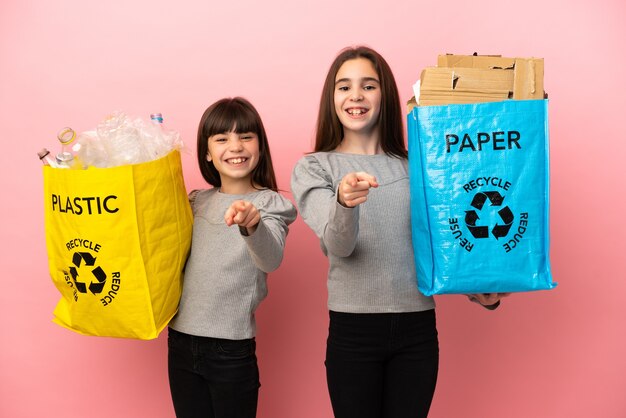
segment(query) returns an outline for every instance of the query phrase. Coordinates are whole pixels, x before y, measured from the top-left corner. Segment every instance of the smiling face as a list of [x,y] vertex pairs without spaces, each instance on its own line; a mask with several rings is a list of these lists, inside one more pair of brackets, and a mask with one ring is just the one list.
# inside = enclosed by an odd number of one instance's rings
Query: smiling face
[[344,62],[337,72],[335,79],[334,100],[335,110],[344,130],[344,137],[354,134],[365,135],[373,135],[378,128],[378,123],[380,111],[381,95],[380,80],[372,62],[365,58],[356,58]]
[[224,193],[235,194],[244,194],[254,190],[252,179],[252,172],[256,167],[259,161],[259,140],[257,134],[251,132],[243,133],[237,133],[233,131],[213,135],[208,138],[208,146],[207,161],[212,162],[215,168],[219,173],[221,181],[221,190]]

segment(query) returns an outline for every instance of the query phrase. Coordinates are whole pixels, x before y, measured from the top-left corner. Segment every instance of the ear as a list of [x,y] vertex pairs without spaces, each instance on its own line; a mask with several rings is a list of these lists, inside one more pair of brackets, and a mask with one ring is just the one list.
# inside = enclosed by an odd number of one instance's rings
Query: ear
[[207,152],[206,159],[209,163],[210,161],[211,163],[212,159],[211,155]]

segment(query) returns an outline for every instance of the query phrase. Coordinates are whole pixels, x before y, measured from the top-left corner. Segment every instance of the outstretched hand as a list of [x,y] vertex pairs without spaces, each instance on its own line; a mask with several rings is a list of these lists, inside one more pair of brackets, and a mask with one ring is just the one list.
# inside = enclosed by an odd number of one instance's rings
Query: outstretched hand
[[345,175],[341,181],[338,188],[338,202],[345,207],[354,207],[366,201],[369,193],[369,189],[373,187],[378,187],[378,183],[375,177],[365,172],[353,172]]
[[250,233],[254,231],[261,218],[259,212],[253,204],[247,201],[241,200],[237,200],[231,204],[231,205],[226,211],[224,217],[225,223],[229,226],[236,224],[242,227],[247,228]]
[[511,293],[480,293],[468,295],[469,299],[473,301],[477,302],[484,306],[490,306],[495,304],[503,298],[509,296]]

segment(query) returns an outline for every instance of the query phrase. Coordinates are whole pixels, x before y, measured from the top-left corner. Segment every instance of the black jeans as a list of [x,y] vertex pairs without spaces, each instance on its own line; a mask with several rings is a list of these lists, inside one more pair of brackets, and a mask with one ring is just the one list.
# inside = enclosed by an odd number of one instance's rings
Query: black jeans
[[434,309],[422,312],[366,314],[330,312],[330,323],[326,357],[327,383],[335,418],[416,418],[427,417],[437,381],[439,353],[435,314]]
[[256,345],[254,339],[232,340],[194,336],[179,332],[170,328],[168,338],[168,366],[170,389],[177,418],[255,418],[260,384],[258,367],[255,352]]

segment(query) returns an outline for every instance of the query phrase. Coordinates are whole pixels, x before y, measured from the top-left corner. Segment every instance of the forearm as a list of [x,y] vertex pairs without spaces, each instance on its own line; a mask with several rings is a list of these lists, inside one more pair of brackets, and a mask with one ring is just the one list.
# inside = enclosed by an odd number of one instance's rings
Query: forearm
[[355,248],[359,230],[359,207],[349,208],[343,206],[336,201],[331,207],[329,213],[329,220],[325,227],[321,238],[327,251],[338,257],[347,257],[351,255]]
[[283,257],[285,238],[284,234],[278,231],[272,231],[272,229],[262,218],[253,233],[243,237],[246,242],[249,253],[257,267],[261,270],[267,273],[274,271],[279,267]]

